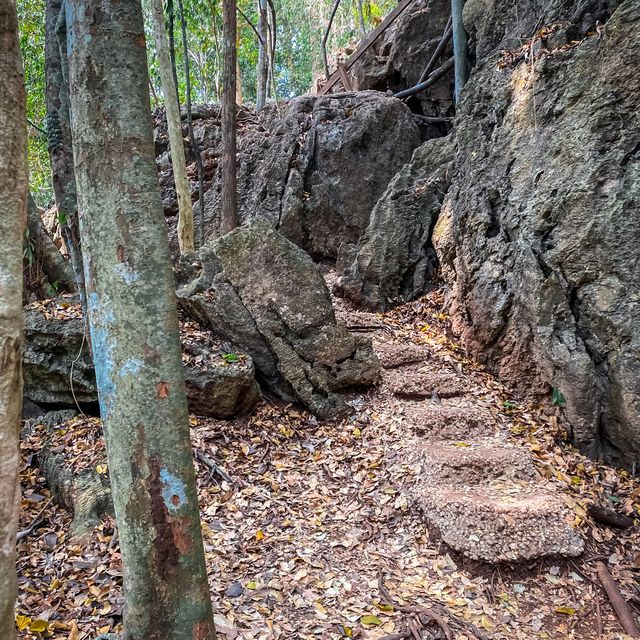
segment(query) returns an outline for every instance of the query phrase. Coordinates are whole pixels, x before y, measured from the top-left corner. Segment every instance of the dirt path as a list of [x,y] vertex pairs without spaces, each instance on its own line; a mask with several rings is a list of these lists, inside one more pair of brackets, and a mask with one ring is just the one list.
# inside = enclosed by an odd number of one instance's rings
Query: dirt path
[[[412,614],[387,606],[389,597],[402,605],[434,608],[452,629],[452,638],[472,638],[473,624],[478,637],[501,639],[563,638],[622,638],[617,621],[595,579],[594,555],[604,556],[627,597],[633,595],[638,535],[599,528],[585,516],[586,501],[611,499],[622,511],[638,513],[639,487],[628,475],[596,464],[557,444],[561,434],[557,419],[520,403],[447,337],[447,318],[439,311],[439,293],[383,316],[352,311],[336,301],[339,316],[352,330],[370,334],[384,367],[380,385],[366,394],[353,396],[354,415],[340,424],[323,423],[292,406],[264,403],[253,417],[229,422],[192,419],[195,448],[219,463],[234,481],[223,481],[202,462],[198,463],[204,535],[220,640],[378,638],[404,630]],[[74,623],[80,630],[79,639],[95,637],[97,629],[119,628],[121,608],[119,555],[110,520],[105,520],[82,544],[67,538],[69,515],[51,506],[40,529],[20,544],[21,591],[18,612],[27,619],[47,619],[54,638],[67,638]],[[25,442],[24,495],[48,496],[29,457],[37,443],[37,434]],[[532,559],[518,566],[490,565],[466,557],[453,549],[463,550],[476,559],[524,557]],[[577,559],[534,559],[546,549],[572,554],[579,552],[585,540],[586,552]],[[437,623],[426,626],[424,638],[444,637]],[[101,453],[94,440],[87,464],[96,465]],[[25,503],[24,523],[28,524],[37,507]],[[26,627],[21,637],[36,638]]]

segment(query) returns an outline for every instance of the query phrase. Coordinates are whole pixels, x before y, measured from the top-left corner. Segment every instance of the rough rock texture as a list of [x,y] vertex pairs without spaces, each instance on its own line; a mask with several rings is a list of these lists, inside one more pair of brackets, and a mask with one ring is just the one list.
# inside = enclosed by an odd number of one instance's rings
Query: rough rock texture
[[[24,394],[28,402],[29,418],[46,412],[39,404],[46,406],[75,406],[75,400],[79,403],[97,403],[97,391],[92,360],[87,341],[83,341],[84,323],[81,318],[48,318],[39,310],[27,310],[25,314],[25,345],[23,363],[25,386]],[[226,418],[248,414],[255,408],[260,396],[253,363],[250,357],[239,352],[229,345],[228,350],[238,357],[226,362],[219,344],[212,344],[209,339],[205,349],[201,348],[198,354],[191,353],[197,347],[185,341],[184,347],[185,375],[190,412],[207,417]],[[69,379],[73,369],[73,394]]]
[[[416,84],[442,36],[451,10],[450,2],[446,0],[416,0],[354,65],[351,70],[356,86],[362,90],[373,89],[385,92],[388,90],[398,92]],[[417,113],[429,116],[445,116],[452,115],[452,100],[453,70],[443,77],[430,91],[421,93],[408,101],[410,108]],[[436,137],[446,132],[446,125],[429,125],[428,137]],[[440,59],[447,60],[452,54],[452,46],[450,42]]]
[[355,255],[336,284],[336,291],[362,306],[375,310],[385,310],[396,304],[414,299],[425,293],[437,276],[437,257],[431,242],[431,235],[441,209],[443,200],[450,183],[453,154],[453,146],[450,136],[428,142],[415,151],[411,161],[398,173],[374,208],[368,226],[355,251]]
[[[585,3],[544,2],[540,11],[521,11],[516,29],[516,4],[510,0],[468,0],[465,10],[465,24],[474,38],[477,66],[465,91],[456,128],[455,176],[433,238],[451,291],[449,298],[454,327],[470,350],[495,367],[501,376],[529,391],[550,399],[553,386],[566,397],[566,411],[577,446],[591,455],[631,467],[640,462],[640,268],[638,248],[640,244],[640,4],[636,1]],[[539,18],[546,25],[561,18],[573,22],[547,37],[546,50],[539,49],[534,65],[528,59],[501,70],[495,65],[497,47],[520,46],[515,37],[520,32],[532,34]],[[605,23],[604,37],[585,34],[598,19]],[[553,48],[566,44],[567,38],[587,36],[581,43],[566,50]]]
[[73,388],[77,401],[83,403],[95,402],[97,398],[94,373],[88,344],[84,339],[84,322],[81,318],[59,319],[49,319],[38,310],[26,310],[25,315],[25,338],[23,360],[24,390],[25,397],[36,404],[59,404],[74,405],[74,399],[71,391],[70,376],[73,363]]
[[[409,109],[398,100],[376,92],[364,92],[323,97],[303,96],[282,105],[280,114],[272,105],[258,114],[243,113],[239,127],[238,168],[239,217],[242,222],[257,216],[266,220],[286,237],[310,253],[314,258],[335,260],[343,245],[355,244],[368,224],[371,211],[393,177],[411,157],[413,151],[421,142],[420,132]],[[219,121],[216,107],[201,110],[202,119],[196,121],[195,134],[204,151],[207,180],[205,199],[206,234],[209,239],[217,236],[220,208],[220,166]],[[173,189],[167,155],[162,155],[163,141],[160,121],[157,126],[156,147],[166,213],[173,214]]]
[[334,417],[345,413],[349,408],[339,393],[352,387],[370,385],[377,379],[379,366],[369,340],[349,333],[344,326],[337,325],[328,289],[318,268],[307,254],[277,232],[264,220],[256,219],[201,250],[202,273],[178,292],[183,308],[201,322],[205,322],[224,339],[240,345],[252,356],[262,380],[283,398],[299,400],[314,413],[323,417]]

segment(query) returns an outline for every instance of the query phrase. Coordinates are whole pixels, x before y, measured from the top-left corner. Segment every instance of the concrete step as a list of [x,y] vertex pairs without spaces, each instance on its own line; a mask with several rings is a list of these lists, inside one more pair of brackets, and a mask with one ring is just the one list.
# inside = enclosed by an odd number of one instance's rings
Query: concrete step
[[392,392],[396,397],[408,399],[430,399],[434,397],[445,399],[464,395],[468,390],[468,386],[460,376],[452,373],[439,373],[415,367],[402,367],[385,373],[385,378],[388,382]]
[[548,556],[578,556],[584,551],[584,541],[572,526],[573,514],[559,497],[549,492],[539,483],[494,483],[490,486],[430,486],[425,482],[415,487],[410,496],[411,500],[429,526],[433,527],[448,546],[472,559],[493,563],[504,562],[521,562]]
[[415,434],[433,440],[460,440],[481,438],[494,436],[499,427],[490,411],[477,403],[463,398],[444,399],[439,402],[430,400],[420,401],[404,401],[403,406],[407,422]]
[[480,440],[472,443],[420,442],[415,447],[421,471],[421,478],[432,485],[477,485],[500,479],[531,481],[539,478],[527,449],[489,440],[484,441]]

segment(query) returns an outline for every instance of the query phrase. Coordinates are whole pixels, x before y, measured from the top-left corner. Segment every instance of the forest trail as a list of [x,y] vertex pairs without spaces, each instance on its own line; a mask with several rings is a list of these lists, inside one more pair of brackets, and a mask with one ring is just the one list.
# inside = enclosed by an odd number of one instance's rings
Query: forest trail
[[[228,422],[191,417],[192,434],[198,462],[200,503],[209,576],[220,640],[380,638],[406,630],[416,608],[426,607],[440,615],[456,639],[622,638],[616,619],[595,579],[594,556],[607,557],[620,587],[632,591],[639,535],[599,527],[586,516],[587,502],[606,503],[609,496],[627,511],[637,509],[640,487],[626,474],[595,463],[559,444],[563,434],[557,416],[523,404],[473,360],[450,337],[440,291],[383,315],[356,311],[334,299],[337,317],[353,331],[370,335],[383,366],[381,382],[370,392],[350,396],[355,414],[338,424],[323,422],[289,404],[263,402],[253,416]],[[97,631],[119,630],[122,608],[120,556],[111,518],[105,518],[81,545],[69,535],[70,514],[49,504],[38,527],[19,543],[20,593],[18,607],[25,639],[41,636],[29,626],[44,620],[52,638],[95,638]],[[106,464],[98,419],[79,416],[57,430],[58,445],[76,472]],[[29,526],[49,495],[37,470],[37,445],[43,439],[37,428],[24,442],[22,530]],[[575,560],[554,558],[517,565],[488,565],[454,552],[444,541],[480,559],[492,554],[504,560],[515,554],[534,559],[543,548],[570,555],[581,550],[584,537],[587,551]],[[424,625],[425,637],[445,638],[438,623]],[[577,525],[578,537],[565,521]],[[80,635],[69,636],[75,625]]]

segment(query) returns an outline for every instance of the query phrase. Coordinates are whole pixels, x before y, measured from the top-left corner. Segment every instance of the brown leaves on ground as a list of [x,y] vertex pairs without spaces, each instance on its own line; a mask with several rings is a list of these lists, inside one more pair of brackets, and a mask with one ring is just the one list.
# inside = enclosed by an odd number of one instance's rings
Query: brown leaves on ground
[[[566,444],[561,413],[528,405],[483,370],[453,339],[441,308],[441,295],[437,293],[384,315],[356,313],[337,302],[339,319],[375,334],[376,340],[398,345],[420,345],[428,350],[430,367],[464,376],[485,408],[508,430],[514,442],[528,444],[541,474],[559,489],[575,513],[575,523],[587,539],[588,552],[578,561],[547,561],[519,567],[479,565],[447,552],[430,533],[399,490],[403,479],[385,464],[389,453],[400,449],[407,434],[405,422],[406,402],[393,396],[383,384],[365,395],[353,395],[354,416],[337,424],[321,422],[293,406],[263,403],[253,417],[227,422],[191,418],[194,448],[203,455],[197,458],[203,536],[220,640],[380,638],[403,629],[407,616],[386,603],[377,583],[380,572],[395,603],[447,610],[448,620],[471,621],[486,637],[498,640],[624,638],[595,574],[595,557],[604,557],[625,596],[634,604],[640,556],[636,528],[620,532],[595,524],[586,513],[587,503],[594,502],[640,517],[640,485],[628,474],[586,459]],[[19,598],[17,610],[21,638],[93,639],[100,630],[120,630],[122,610],[120,559],[111,519],[104,520],[85,541],[68,538],[70,514],[52,504],[46,509],[41,523],[19,545]],[[56,431],[56,441],[75,469],[105,464],[98,420],[77,419]],[[22,483],[24,494],[20,528],[26,528],[49,495],[39,471],[37,456],[41,440],[36,433],[23,441]],[[231,478],[230,482],[203,461],[214,460]],[[458,628],[456,640],[472,637]]]

